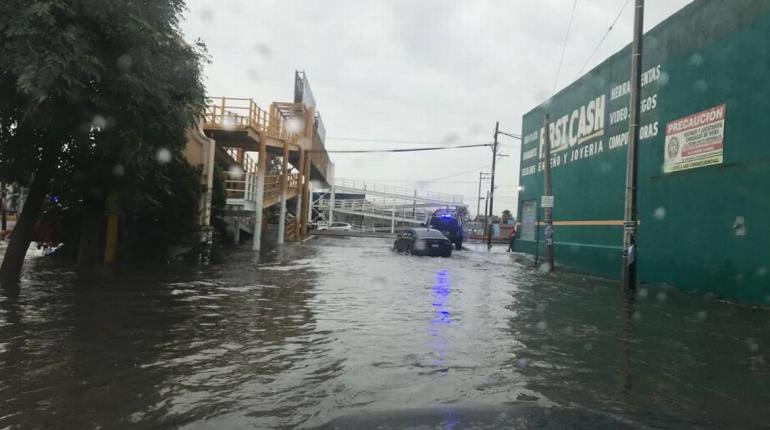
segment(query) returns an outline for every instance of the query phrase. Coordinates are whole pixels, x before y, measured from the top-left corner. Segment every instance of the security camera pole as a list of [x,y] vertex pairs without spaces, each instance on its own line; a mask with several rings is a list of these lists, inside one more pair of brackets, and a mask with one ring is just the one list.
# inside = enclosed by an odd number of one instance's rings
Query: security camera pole
[[623,262],[622,275],[624,290],[629,291],[634,291],[636,287],[636,264],[637,260],[635,247],[637,224],[637,190],[638,150],[640,130],[640,117],[641,83],[643,36],[644,0],[636,0],[634,31],[634,36],[631,63],[631,82],[629,128],[629,137],[627,157],[627,166],[624,221]]

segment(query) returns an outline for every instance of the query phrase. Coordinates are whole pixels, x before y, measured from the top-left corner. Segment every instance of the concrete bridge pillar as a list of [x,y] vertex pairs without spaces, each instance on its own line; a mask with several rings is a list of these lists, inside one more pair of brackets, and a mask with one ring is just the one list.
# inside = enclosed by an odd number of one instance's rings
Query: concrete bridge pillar
[[280,191],[280,205],[279,212],[278,231],[277,244],[284,244],[285,232],[286,208],[287,195],[288,175],[289,175],[288,168],[289,150],[288,141],[284,141],[283,152],[282,169]]
[[261,241],[263,217],[264,192],[267,161],[268,154],[267,151],[267,138],[264,134],[260,133],[259,138],[259,152],[256,190],[255,205],[255,218],[252,247],[252,250],[258,252],[261,250]]

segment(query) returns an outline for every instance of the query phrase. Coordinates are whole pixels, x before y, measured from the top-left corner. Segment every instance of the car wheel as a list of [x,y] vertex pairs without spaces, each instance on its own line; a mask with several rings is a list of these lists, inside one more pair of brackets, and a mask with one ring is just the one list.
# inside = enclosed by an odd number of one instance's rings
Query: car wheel
[[405,253],[408,255],[412,255],[412,248],[411,246],[407,246]]
[[456,250],[462,250],[462,241],[457,241],[456,243],[455,241],[455,246]]

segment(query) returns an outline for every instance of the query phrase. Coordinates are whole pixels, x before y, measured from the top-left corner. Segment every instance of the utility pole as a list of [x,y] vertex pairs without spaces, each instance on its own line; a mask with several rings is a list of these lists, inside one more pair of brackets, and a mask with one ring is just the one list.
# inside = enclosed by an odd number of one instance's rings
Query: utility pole
[[[554,240],[553,217],[553,210],[552,206],[544,206],[545,213],[544,220],[545,227],[544,231],[545,241],[545,250],[544,254],[546,271],[551,272],[554,270]],[[544,158],[545,158],[543,171],[544,175],[544,196],[552,196],[551,165],[551,148],[549,128],[549,114],[546,113],[544,124]]]
[[634,30],[631,64],[631,83],[628,145],[625,202],[622,275],[624,290],[629,291],[634,291],[636,287],[636,264],[637,260],[635,247],[637,224],[637,189],[638,151],[640,128],[641,75],[642,67],[643,32],[644,12],[644,0],[636,0]]
[[477,208],[476,214],[477,218],[480,213],[481,190],[482,177],[483,173],[484,172],[479,172],[479,184],[478,189]]
[[[492,148],[493,155],[491,175],[491,180],[489,198],[489,210],[488,217],[491,224],[491,217],[493,213],[494,196],[495,182],[495,175],[497,154],[498,144],[499,122],[498,120],[495,127],[493,149]],[[487,241],[488,249],[491,248],[491,244],[492,238],[491,232],[487,232]]]
[[482,238],[486,238],[489,234],[489,219],[487,215],[488,213],[489,195],[489,191],[486,192],[485,203],[485,207],[484,228],[484,232]]
[[0,232],[7,230],[7,222],[6,207],[5,209],[6,203],[6,190],[4,182],[0,181]]

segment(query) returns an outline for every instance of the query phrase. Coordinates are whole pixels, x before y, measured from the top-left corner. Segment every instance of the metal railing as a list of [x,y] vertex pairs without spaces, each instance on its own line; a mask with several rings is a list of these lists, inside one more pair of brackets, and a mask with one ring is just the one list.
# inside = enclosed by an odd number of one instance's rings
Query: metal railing
[[335,186],[358,190],[364,192],[368,191],[401,196],[402,200],[409,200],[413,198],[420,199],[427,199],[435,201],[445,202],[450,205],[463,203],[463,196],[446,193],[438,193],[430,191],[418,190],[412,188],[373,183],[365,181],[340,178],[335,178],[334,182]]
[[[250,202],[255,202],[257,193],[257,174],[248,172],[241,174],[236,174],[232,172],[225,172],[226,178],[225,186],[227,199],[243,200]],[[266,175],[263,200],[268,200],[275,199],[280,195],[281,187],[281,175]],[[298,190],[299,184],[298,174],[292,174],[288,176],[287,191]]]
[[247,98],[219,97],[207,97],[204,119],[204,128],[220,128],[224,130],[249,129],[258,132],[262,132],[273,138],[295,142],[302,135],[296,130],[291,130],[286,120],[280,115],[276,113],[271,113],[259,107],[253,99]]
[[[426,223],[430,218],[430,214],[423,211],[414,210],[406,207],[396,208],[379,205],[364,199],[347,199],[345,200],[336,200],[334,203],[334,210],[342,212],[366,216],[376,216],[380,218],[393,219],[400,221]],[[326,199],[322,199],[317,202],[318,209],[324,210],[330,208],[330,200]]]

